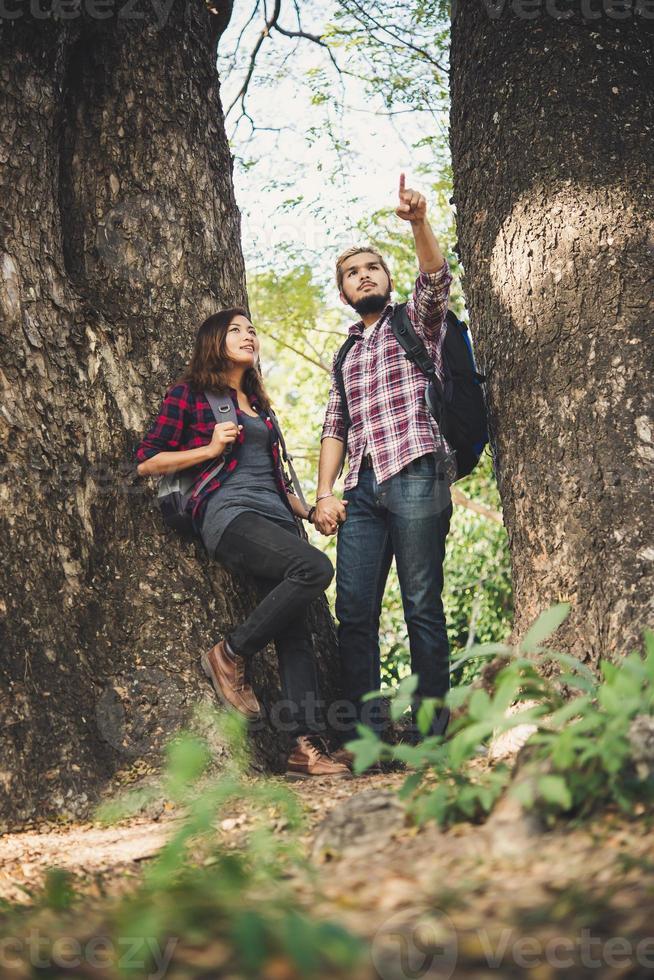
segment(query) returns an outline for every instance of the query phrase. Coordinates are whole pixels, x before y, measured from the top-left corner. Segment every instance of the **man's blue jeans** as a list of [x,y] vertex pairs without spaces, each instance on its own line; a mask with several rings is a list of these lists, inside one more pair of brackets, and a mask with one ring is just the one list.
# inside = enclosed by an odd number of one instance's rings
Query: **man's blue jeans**
[[[364,693],[380,688],[379,621],[382,601],[391,561],[395,558],[409,640],[412,672],[419,677],[413,711],[422,697],[443,697],[449,688],[449,648],[442,598],[445,545],[452,512],[450,489],[435,454],[429,454],[414,461],[390,479],[378,484],[372,469],[363,469],[354,488],[345,492],[344,499],[348,501],[346,520],[338,532],[336,581],[336,612],[345,699],[354,703],[354,716],[343,733],[343,742],[357,737],[355,725],[358,720],[380,733],[384,724],[379,700],[360,703]],[[432,733],[441,734],[447,725],[448,711],[443,708],[435,716]]]

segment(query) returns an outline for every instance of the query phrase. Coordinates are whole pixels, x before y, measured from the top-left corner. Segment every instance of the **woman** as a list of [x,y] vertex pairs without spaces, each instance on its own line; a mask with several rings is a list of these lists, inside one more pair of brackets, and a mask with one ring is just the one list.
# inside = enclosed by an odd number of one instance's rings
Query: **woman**
[[[254,577],[259,588],[260,602],[247,619],[201,657],[202,666],[221,700],[251,719],[259,717],[260,705],[245,678],[246,663],[273,638],[276,644],[284,701],[290,710],[289,730],[296,741],[286,766],[289,779],[323,775],[348,776],[350,768],[332,758],[322,737],[323,719],[307,718],[308,707],[317,705],[317,680],[306,611],[311,601],[320,595],[332,579],[333,568],[329,559],[300,536],[294,517],[312,520],[314,508],[307,509],[285,484],[277,435],[270,417],[270,404],[259,370],[259,339],[245,309],[231,308],[214,313],[199,327],[190,364],[179,381],[166,393],[157,419],[136,450],[138,475],[159,475],[192,467],[197,471],[187,508],[209,554],[232,571]],[[232,397],[238,423],[217,422],[205,395],[206,390]],[[211,480],[203,481],[223,457],[226,465]]]

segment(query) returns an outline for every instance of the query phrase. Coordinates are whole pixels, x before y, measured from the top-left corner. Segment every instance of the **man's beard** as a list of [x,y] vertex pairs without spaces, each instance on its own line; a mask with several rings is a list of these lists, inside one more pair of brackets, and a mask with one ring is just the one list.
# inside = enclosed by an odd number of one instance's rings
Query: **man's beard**
[[389,302],[391,293],[389,288],[384,294],[380,293],[367,294],[357,301],[351,301],[351,305],[356,312],[361,316],[377,313],[381,313]]

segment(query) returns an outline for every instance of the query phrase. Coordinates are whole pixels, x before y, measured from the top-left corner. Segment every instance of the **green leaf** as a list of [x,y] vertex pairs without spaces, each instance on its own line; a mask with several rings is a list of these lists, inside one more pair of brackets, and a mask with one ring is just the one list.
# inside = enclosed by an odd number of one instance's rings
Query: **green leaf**
[[529,779],[523,779],[512,786],[509,790],[509,795],[527,809],[531,809],[534,804],[534,787],[533,780]]
[[418,771],[408,775],[398,793],[398,797],[401,799],[407,799],[418,788],[424,778],[424,774]]
[[474,755],[479,744],[493,732],[493,722],[483,721],[466,727],[459,732],[447,743],[448,752],[450,763],[453,769],[457,769]]
[[[356,723],[356,730],[361,739],[367,741],[380,741],[378,734],[371,728],[361,723]],[[356,743],[351,742],[346,744],[347,748]]]
[[322,958],[326,958],[332,964],[345,968],[354,967],[359,959],[364,955],[366,947],[360,939],[347,931],[344,927],[337,923],[327,921],[314,924],[314,946]]
[[413,746],[401,743],[392,747],[392,755],[394,760],[401,761],[411,765],[417,765],[422,761],[423,753],[421,746]]
[[433,792],[431,792],[418,811],[421,823],[429,819],[435,819],[442,826],[446,821],[448,809],[448,791],[447,787],[439,784]]
[[353,770],[355,774],[359,774],[366,770],[369,766],[378,761],[383,745],[382,741],[362,740],[352,743],[347,744],[353,747],[349,750],[354,752],[354,757]]
[[469,699],[472,689],[472,684],[461,685],[451,688],[448,692],[445,699],[447,706],[454,710],[460,708]]
[[594,694],[597,690],[598,686],[597,680],[590,681],[576,674],[563,673],[557,678],[560,683],[568,685],[570,688],[583,691],[590,695]]
[[287,915],[284,932],[284,944],[288,952],[298,969],[300,975],[305,976],[314,973],[318,964],[318,951],[315,934],[316,926],[302,915],[292,909]]
[[72,874],[67,870],[56,867],[47,868],[43,894],[44,905],[49,908],[59,912],[69,909],[72,905],[75,899],[74,880]]
[[469,705],[469,714],[472,719],[476,720],[480,720],[491,715],[491,703],[490,698],[486,691],[482,688],[478,688],[472,692]]
[[406,677],[401,681],[390,707],[390,716],[393,721],[397,721],[411,705],[412,697],[418,685],[418,676],[413,674]]
[[551,714],[548,720],[548,724],[555,728],[565,724],[569,721],[577,716],[582,716],[590,703],[590,699],[587,695],[573,699]]
[[599,666],[600,672],[605,681],[611,684],[614,683],[618,673],[618,666],[606,660],[600,660]]
[[543,775],[538,780],[538,789],[540,794],[546,802],[559,806],[563,810],[569,810],[572,806],[572,799],[570,791],[564,778],[559,775]]
[[433,698],[424,698],[418,709],[416,719],[417,727],[422,735],[426,735],[430,730],[437,704],[437,700]]
[[553,606],[543,612],[529,629],[520,643],[520,648],[526,652],[536,652],[543,641],[558,629],[568,616],[571,608],[570,603],[564,602]]
[[615,688],[607,684],[601,686],[598,695],[599,702],[605,710],[614,715],[619,715],[623,713],[624,707],[623,699]]
[[368,702],[375,699],[379,698],[383,696],[388,697],[390,693],[388,689],[385,690],[380,689],[372,691],[366,692],[361,698],[361,702]]
[[197,780],[205,770],[210,760],[208,748],[205,741],[193,735],[184,734],[172,740],[166,747],[168,788],[170,793],[175,795],[181,791],[189,784]]
[[469,661],[486,657],[501,655],[509,656],[512,652],[511,647],[501,643],[490,643],[486,644],[473,645],[466,654],[450,662],[449,672],[452,673],[465,663]]
[[231,932],[232,940],[243,961],[243,965],[248,972],[256,971],[262,964],[266,957],[268,943],[266,925],[265,921],[258,912],[251,910],[244,910],[237,913],[232,921]]
[[579,659],[569,654],[547,648],[542,648],[542,652],[544,656],[555,660],[587,680],[592,685],[593,689],[597,687],[598,681],[596,676],[589,666]]
[[512,674],[506,675],[503,674],[501,681],[498,683],[496,692],[493,698],[492,707],[495,714],[503,714],[519,696],[519,690],[521,683],[520,678]]

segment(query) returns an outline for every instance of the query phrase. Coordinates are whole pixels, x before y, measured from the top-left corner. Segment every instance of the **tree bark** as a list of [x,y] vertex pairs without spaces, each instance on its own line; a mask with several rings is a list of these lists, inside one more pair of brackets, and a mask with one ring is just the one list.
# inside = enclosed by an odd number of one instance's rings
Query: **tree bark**
[[[451,139],[460,252],[465,268],[465,287],[481,369],[487,372],[493,448],[511,551],[516,613],[514,640],[552,602],[571,601],[572,615],[556,636],[553,645],[579,653],[595,665],[600,656],[614,658],[639,645],[642,628],[654,622],[652,500],[654,355],[651,318],[653,225],[651,162],[654,157],[653,21],[632,11],[623,20],[606,13],[584,19],[589,4],[559,3],[571,16],[555,17],[541,5],[468,0],[455,6],[452,31],[452,96]],[[530,9],[530,19],[515,13]]]
[[[0,156],[0,484],[3,591],[0,597],[0,726],[0,824],[9,825],[40,816],[84,814],[117,771],[142,759],[158,759],[164,740],[187,721],[196,702],[216,699],[199,668],[199,655],[246,614],[254,594],[240,588],[194,544],[187,545],[162,529],[151,486],[134,478],[133,451],[168,386],[186,362],[198,324],[218,307],[246,302],[239,215],[232,188],[232,162],[224,130],[216,66],[216,39],[229,18],[229,2],[215,3],[212,15],[201,2],[175,0],[165,21],[109,19],[36,20],[30,15],[1,23]],[[312,612],[326,697],[333,693],[335,643],[331,619],[323,601]],[[269,650],[256,669],[255,684],[266,708],[278,697],[277,663]],[[255,735],[261,763],[276,766],[285,747],[266,725]]]

